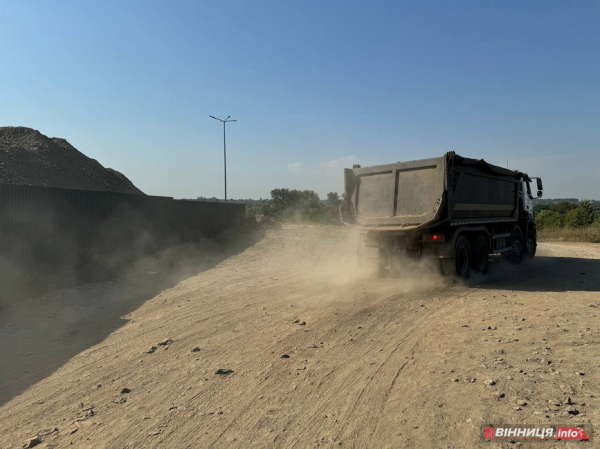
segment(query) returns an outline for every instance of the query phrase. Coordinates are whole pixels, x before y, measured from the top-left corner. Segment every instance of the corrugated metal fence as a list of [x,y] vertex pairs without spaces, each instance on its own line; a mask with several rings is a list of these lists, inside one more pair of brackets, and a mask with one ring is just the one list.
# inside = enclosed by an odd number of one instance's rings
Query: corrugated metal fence
[[50,268],[56,264],[77,265],[90,258],[101,257],[122,257],[126,259],[175,244],[212,235],[230,227],[244,223],[245,206],[240,204],[175,200],[169,197],[163,197],[0,184],[0,257],[3,261],[20,266]]

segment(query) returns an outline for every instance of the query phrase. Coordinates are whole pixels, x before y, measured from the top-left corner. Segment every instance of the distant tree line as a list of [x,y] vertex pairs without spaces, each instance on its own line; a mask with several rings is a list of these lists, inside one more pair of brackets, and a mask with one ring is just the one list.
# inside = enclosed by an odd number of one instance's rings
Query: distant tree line
[[[251,217],[264,216],[278,221],[297,222],[306,222],[328,224],[341,224],[339,217],[339,208],[342,200],[337,192],[329,192],[325,200],[321,200],[317,193],[311,190],[300,190],[280,188],[271,191],[271,198],[255,200],[251,199],[232,199],[227,201],[246,205],[246,215]],[[197,197],[198,201],[223,201],[216,198]]]
[[548,202],[542,203],[538,202],[534,205],[534,209],[537,213],[536,220],[537,227],[541,230],[548,229],[573,229],[584,228],[592,226],[600,228],[600,203],[596,201],[584,200],[576,202],[567,200],[558,202]]
[[[263,216],[279,221],[296,222],[307,222],[329,224],[341,224],[339,216],[339,209],[342,199],[337,192],[329,192],[325,200],[320,199],[317,193],[311,190],[299,190],[283,188],[271,190],[271,198],[265,199],[232,199],[228,201],[246,205],[246,215],[250,217]],[[592,200],[568,199],[559,200],[547,199],[534,201],[534,210],[537,214],[536,223],[539,230],[574,229],[592,227],[600,229],[600,202]],[[223,199],[198,197],[198,201],[221,201]]]
[[[270,200],[266,199],[259,198],[261,199],[228,199],[228,202],[240,204],[244,204],[249,207],[259,207],[263,205],[263,204],[267,204]],[[221,198],[211,197],[203,197],[201,196],[196,198],[197,201],[212,202],[221,202],[225,201]]]

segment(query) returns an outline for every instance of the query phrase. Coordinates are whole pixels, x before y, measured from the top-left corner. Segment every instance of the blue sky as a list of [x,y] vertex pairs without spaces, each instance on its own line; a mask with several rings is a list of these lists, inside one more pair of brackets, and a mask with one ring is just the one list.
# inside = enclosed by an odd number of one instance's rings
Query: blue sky
[[544,179],[547,197],[600,198],[600,3],[593,1],[292,1],[12,1],[0,0],[0,125],[30,126],[49,136],[64,137],[84,153],[125,174],[146,193],[178,197],[222,196],[222,127],[207,115],[230,116],[239,121],[228,126],[228,174],[230,198],[268,197],[271,189],[281,187],[313,189],[323,196],[329,191],[342,191],[342,169],[356,163],[367,165],[436,156],[450,151],[517,168]]

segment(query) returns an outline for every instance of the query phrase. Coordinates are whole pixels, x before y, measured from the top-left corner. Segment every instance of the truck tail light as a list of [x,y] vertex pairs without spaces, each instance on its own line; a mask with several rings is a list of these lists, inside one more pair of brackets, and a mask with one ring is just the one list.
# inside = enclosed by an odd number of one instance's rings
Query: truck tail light
[[445,235],[443,234],[430,234],[426,235],[423,235],[423,242],[445,242]]

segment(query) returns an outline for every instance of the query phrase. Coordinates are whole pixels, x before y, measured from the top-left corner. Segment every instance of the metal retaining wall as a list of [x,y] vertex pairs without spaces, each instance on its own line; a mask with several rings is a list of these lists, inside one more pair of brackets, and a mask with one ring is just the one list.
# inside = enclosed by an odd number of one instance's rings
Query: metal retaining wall
[[243,223],[245,218],[245,206],[240,204],[178,200],[168,197],[163,197],[0,184],[0,258],[5,263],[51,270],[58,265],[73,266],[92,258],[104,257],[127,259],[172,245],[212,235],[226,229]]

